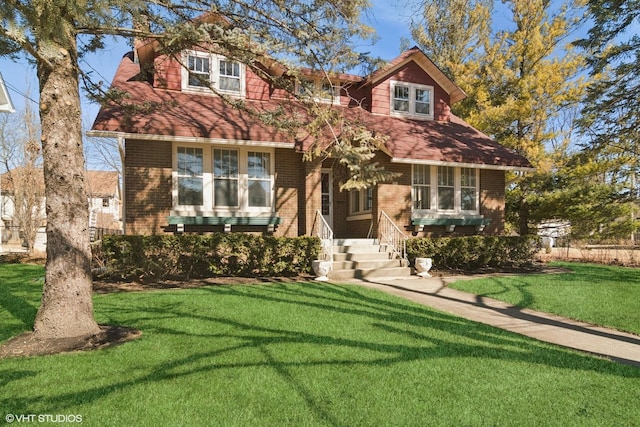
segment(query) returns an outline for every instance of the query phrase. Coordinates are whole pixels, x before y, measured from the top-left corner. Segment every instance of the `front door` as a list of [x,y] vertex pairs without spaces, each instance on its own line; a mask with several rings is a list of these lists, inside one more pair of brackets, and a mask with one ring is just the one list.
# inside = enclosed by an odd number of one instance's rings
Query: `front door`
[[333,227],[333,198],[332,189],[333,185],[332,180],[332,171],[329,169],[322,169],[321,174],[321,211],[323,216],[325,220],[332,229]]

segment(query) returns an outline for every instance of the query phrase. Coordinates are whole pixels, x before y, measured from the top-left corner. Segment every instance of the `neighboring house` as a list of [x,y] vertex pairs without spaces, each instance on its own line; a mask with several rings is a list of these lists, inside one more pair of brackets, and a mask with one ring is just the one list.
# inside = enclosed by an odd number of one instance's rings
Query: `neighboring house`
[[124,56],[112,82],[112,87],[129,95],[126,103],[144,105],[162,103],[162,109],[138,109],[111,104],[101,108],[89,135],[118,138],[125,145],[124,170],[124,217],[126,234],[153,234],[166,232],[243,231],[269,232],[289,236],[311,234],[319,210],[334,230],[334,237],[361,238],[375,231],[380,214],[384,211],[401,230],[420,236],[491,234],[503,234],[505,217],[505,171],[531,171],[531,165],[525,158],[497,143],[450,112],[450,106],[467,95],[436,67],[422,51],[413,47],[370,76],[335,75],[329,83],[308,70],[309,82],[324,93],[319,99],[366,124],[372,130],[389,136],[385,147],[374,160],[400,176],[395,180],[364,191],[339,191],[337,178],[341,168],[336,160],[302,161],[307,143],[269,126],[247,113],[234,108],[202,84],[208,80],[227,95],[243,99],[248,106],[259,111],[271,110],[288,99],[284,91],[274,88],[245,65],[221,56],[195,50],[182,52],[184,65],[158,53],[153,43],[139,44],[135,51]]
[[[119,181],[119,173],[114,171],[85,171],[85,181],[88,200],[90,227],[94,229],[105,229],[117,231],[122,229],[121,210],[121,201]],[[0,226],[3,243],[15,243],[18,247],[22,244],[17,220],[15,216],[14,195],[14,185],[11,177],[19,180],[20,175],[25,172],[20,167],[0,175],[0,213],[3,222]],[[36,194],[40,194],[41,199],[39,216],[40,228],[36,241],[36,249],[43,250],[46,243],[45,232],[46,219],[44,193],[44,179],[42,169],[37,169],[38,174],[35,182]]]
[[90,221],[90,226],[96,228],[112,230],[122,230],[121,205],[121,200],[119,180],[119,173],[114,171],[86,171],[86,189],[89,203]]

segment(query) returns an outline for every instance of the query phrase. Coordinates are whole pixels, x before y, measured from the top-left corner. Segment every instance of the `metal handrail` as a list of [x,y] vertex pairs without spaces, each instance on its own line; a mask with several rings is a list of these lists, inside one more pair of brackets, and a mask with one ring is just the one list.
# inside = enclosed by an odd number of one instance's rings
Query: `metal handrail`
[[[320,210],[317,210],[313,228],[316,232],[315,234],[320,238],[321,242],[321,251],[320,255],[321,259],[333,262],[333,245],[334,235],[333,231],[325,219]],[[313,229],[312,232],[313,235]]]
[[380,214],[378,222],[378,240],[380,244],[387,244],[393,249],[393,253],[400,259],[405,261],[408,264],[406,248],[406,242],[408,238],[393,221],[384,211],[380,211]]

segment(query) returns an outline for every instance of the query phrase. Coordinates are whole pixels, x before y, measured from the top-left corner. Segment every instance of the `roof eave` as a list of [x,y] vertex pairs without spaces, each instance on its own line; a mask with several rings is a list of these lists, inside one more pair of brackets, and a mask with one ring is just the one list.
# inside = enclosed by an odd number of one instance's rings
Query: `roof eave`
[[146,134],[99,130],[95,130],[86,131],[86,135],[90,137],[113,138],[133,139],[140,140],[163,141],[186,143],[227,145],[248,146],[295,149],[295,142],[269,141],[234,140],[219,138],[196,137],[190,136]]
[[415,159],[407,158],[391,157],[391,163],[416,164],[438,166],[460,167],[481,169],[526,172],[534,172],[536,169],[532,167],[513,165],[505,165],[485,164],[479,163],[457,162],[433,160]]

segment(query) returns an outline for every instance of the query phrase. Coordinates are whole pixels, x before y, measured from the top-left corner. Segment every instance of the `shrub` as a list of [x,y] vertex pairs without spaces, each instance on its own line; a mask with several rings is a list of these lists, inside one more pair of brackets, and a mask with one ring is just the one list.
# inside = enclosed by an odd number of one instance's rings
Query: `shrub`
[[409,261],[413,265],[416,257],[432,257],[435,270],[471,270],[483,268],[499,268],[528,266],[532,264],[534,256],[540,249],[540,240],[534,236],[470,236],[468,237],[436,238],[424,238],[408,239],[407,244],[407,250]]
[[94,248],[95,264],[101,267],[99,275],[101,278],[149,281],[155,280],[201,278],[220,276],[238,276],[253,277],[288,276],[311,272],[311,260],[316,259],[320,249],[320,240],[314,237],[300,237],[294,238],[263,236],[238,233],[216,233],[208,235],[195,235],[191,234],[144,236],[105,236],[100,246]]

